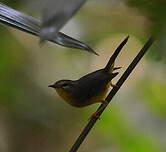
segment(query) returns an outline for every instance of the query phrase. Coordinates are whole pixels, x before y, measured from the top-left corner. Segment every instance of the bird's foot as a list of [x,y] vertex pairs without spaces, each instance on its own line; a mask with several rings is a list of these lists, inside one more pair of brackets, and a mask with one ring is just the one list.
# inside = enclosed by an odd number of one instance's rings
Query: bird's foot
[[114,67],[113,70],[114,71],[122,68],[123,67]]
[[110,82],[110,86],[114,88],[115,88],[119,87],[117,85],[112,83],[113,82]]
[[108,104],[109,103],[105,100],[103,100],[101,101],[102,105],[96,112],[92,114],[88,120],[95,119],[99,119],[100,121],[100,118],[99,113],[103,111],[104,109]]

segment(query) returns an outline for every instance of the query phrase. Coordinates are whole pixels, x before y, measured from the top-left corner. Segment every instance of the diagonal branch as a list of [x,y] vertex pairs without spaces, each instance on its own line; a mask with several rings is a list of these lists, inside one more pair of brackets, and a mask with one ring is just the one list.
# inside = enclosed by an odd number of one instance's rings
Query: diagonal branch
[[[108,96],[106,97],[106,101],[111,102],[112,99],[118,91],[125,81],[129,76],[141,59],[145,54],[150,47],[154,42],[154,39],[151,37],[146,43],[134,59],[123,74],[116,84],[119,87],[114,87],[110,92]],[[85,139],[92,128],[95,124],[97,120],[98,119],[93,117],[88,123],[83,130],[80,135],[76,140],[69,152],[76,152]],[[100,112],[99,114],[98,112],[98,116],[100,116],[103,112],[106,107],[101,111]],[[97,109],[99,109],[103,106],[101,105],[99,105],[101,106]]]

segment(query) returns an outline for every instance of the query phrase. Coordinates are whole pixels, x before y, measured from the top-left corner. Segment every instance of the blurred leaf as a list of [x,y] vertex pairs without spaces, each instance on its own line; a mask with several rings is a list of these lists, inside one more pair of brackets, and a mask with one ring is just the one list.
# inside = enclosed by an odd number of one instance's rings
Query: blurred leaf
[[0,84],[1,84],[0,88],[0,92],[2,92],[1,97],[0,95],[1,101],[1,103],[8,104],[6,103],[11,102],[12,104],[13,96],[16,93],[17,87],[19,83],[19,76],[17,72],[22,70],[21,69],[24,67],[24,62],[25,64],[26,60],[23,56],[25,55],[24,49],[8,31],[0,27],[1,35],[0,40],[1,44],[1,48],[0,53],[1,51],[0,60],[0,74],[1,72],[0,79]]
[[150,110],[154,110],[152,111],[154,112],[160,115],[160,116],[164,116],[165,118],[166,112],[166,101],[165,103],[166,95],[166,85],[165,83],[161,83],[153,81],[149,81],[148,80],[144,81],[139,90],[141,91],[141,94],[145,100],[146,104],[148,104],[150,106]]
[[157,41],[157,46],[156,44],[157,49],[155,50],[153,50],[155,55],[157,56],[158,60],[163,60],[166,62],[166,28],[165,30],[166,24],[166,10],[165,12],[166,1],[164,0],[126,0],[129,5],[136,8],[144,14],[149,20],[151,24],[149,27],[149,31],[147,31],[147,33],[149,32],[153,34],[151,35],[154,35]]
[[102,121],[97,128],[99,129],[102,136],[106,136],[110,142],[110,139],[115,142],[115,144],[119,146],[121,148],[121,152],[162,152],[162,148],[154,141],[154,138],[144,133],[139,131],[135,128],[133,128],[129,125],[130,123],[126,120],[125,115],[120,112],[121,111],[114,107],[112,107],[111,113],[108,109],[104,114],[104,116],[102,120]]

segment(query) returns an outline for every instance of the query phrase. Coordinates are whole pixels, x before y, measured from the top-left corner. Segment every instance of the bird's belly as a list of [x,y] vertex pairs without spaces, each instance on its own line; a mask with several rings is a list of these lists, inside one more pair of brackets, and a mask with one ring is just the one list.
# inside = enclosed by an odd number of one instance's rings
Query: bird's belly
[[73,99],[73,97],[69,94],[62,90],[62,89],[59,88],[57,89],[56,90],[59,96],[63,99],[69,104],[73,106],[77,107],[76,104],[77,106],[77,101]]
[[108,85],[107,87],[102,90],[100,90],[102,91],[90,99],[89,104],[87,105],[101,102],[104,100],[105,100],[109,87]]
[[76,102],[77,106],[78,107],[84,107],[95,103],[99,103],[103,101],[104,100],[105,100],[109,87],[109,83],[106,87],[101,90],[100,91],[100,92],[96,94],[90,98],[89,98],[85,100],[80,100],[78,98]]
[[[97,94],[88,99],[84,100],[80,100],[81,98],[82,97],[75,99],[72,94],[71,96],[70,94],[65,92],[61,89],[56,89],[57,92],[62,99],[63,99],[69,104],[75,107],[81,107],[79,108],[83,107],[96,103],[103,102],[101,101],[105,100],[105,98],[107,94],[109,88],[109,84],[104,88]],[[84,95],[84,93],[81,94]]]

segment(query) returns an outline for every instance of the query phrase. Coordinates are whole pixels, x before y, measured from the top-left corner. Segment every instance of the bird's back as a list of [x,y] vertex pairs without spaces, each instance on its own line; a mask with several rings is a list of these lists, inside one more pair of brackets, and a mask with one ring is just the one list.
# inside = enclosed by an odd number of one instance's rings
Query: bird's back
[[[107,92],[108,88],[108,84],[111,80],[111,74],[106,72],[105,73],[103,69],[96,71],[87,75],[83,77],[78,80],[77,81],[75,88],[75,90],[73,90],[75,95],[74,94],[75,99],[79,104],[80,105],[85,106],[87,105],[87,101],[89,104],[93,104],[91,102],[97,102],[97,101],[97,100],[101,100],[101,98],[103,98]],[[90,100],[92,101],[90,102],[89,102]],[[99,102],[101,102],[102,101],[98,101]],[[96,99],[97,98],[99,99]]]

